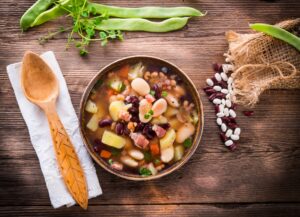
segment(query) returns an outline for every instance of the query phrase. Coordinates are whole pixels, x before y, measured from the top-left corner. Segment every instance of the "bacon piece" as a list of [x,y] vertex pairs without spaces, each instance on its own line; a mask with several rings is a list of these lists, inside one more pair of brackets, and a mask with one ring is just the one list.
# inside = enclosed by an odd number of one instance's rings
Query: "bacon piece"
[[130,137],[134,142],[135,145],[140,148],[145,149],[147,148],[149,144],[149,140],[147,140],[145,136],[140,133],[132,133],[131,132]]
[[166,130],[163,128],[157,125],[153,125],[152,129],[153,129],[158,137],[161,138],[166,134]]

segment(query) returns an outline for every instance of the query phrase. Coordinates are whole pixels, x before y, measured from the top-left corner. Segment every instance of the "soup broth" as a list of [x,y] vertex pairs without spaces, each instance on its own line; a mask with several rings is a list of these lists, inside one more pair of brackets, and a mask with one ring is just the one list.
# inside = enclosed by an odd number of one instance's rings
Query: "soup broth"
[[89,143],[93,145],[94,150],[104,162],[114,170],[122,171],[128,173],[143,176],[148,176],[155,175],[161,171],[171,166],[182,159],[192,144],[194,139],[194,135],[199,121],[199,115],[194,103],[193,98],[189,93],[189,89],[179,76],[170,69],[162,65],[140,62],[135,62],[137,63],[124,65],[110,72],[103,78],[96,83],[91,92],[85,105],[84,117],[85,133]]

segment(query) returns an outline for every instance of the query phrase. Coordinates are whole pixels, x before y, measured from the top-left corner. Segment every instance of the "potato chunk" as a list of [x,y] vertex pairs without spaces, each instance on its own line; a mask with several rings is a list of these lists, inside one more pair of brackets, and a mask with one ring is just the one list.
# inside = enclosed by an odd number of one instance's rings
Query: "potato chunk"
[[102,143],[106,144],[107,145],[115,148],[120,149],[124,147],[126,143],[126,140],[122,137],[110,131],[106,130],[105,130],[102,137]]

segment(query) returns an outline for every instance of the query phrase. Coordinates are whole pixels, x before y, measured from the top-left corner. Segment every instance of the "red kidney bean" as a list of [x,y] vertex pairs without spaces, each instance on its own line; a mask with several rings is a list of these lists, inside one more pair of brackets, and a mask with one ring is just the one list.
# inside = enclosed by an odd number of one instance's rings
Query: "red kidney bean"
[[223,142],[224,142],[228,139],[227,138],[224,132],[222,132],[219,134],[222,141]]
[[235,123],[236,125],[236,121],[235,118],[231,117],[222,117],[222,121],[226,123],[226,124],[231,123]]
[[235,143],[232,144],[232,145],[228,147],[231,151],[233,151],[237,148],[237,144]]
[[216,93],[216,90],[215,90],[211,87],[206,88],[208,89],[204,89],[205,92],[208,96],[214,93]]
[[139,132],[142,131],[145,126],[145,124],[141,122],[137,123],[137,126],[135,128],[135,132]]
[[138,123],[140,122],[139,117],[137,114],[134,114],[134,116],[133,114],[130,120],[130,121]]
[[227,124],[228,127],[232,129],[233,129],[237,128],[237,124],[235,123],[230,122],[230,123]]
[[131,104],[130,103],[135,107],[138,107],[139,105],[139,98],[136,96],[127,96],[125,100],[126,105],[127,104]]
[[155,93],[154,97],[157,99],[161,98],[161,91],[162,93],[161,89],[158,84],[154,84],[152,88]]
[[222,66],[221,64],[215,63],[212,65],[215,72],[222,72],[223,71]]
[[158,124],[158,125],[166,130],[168,130],[170,128],[170,124],[168,123],[164,123],[166,124]]
[[250,117],[248,116],[252,116],[254,113],[254,111],[243,111],[244,115]]
[[111,126],[111,125],[113,121],[111,119],[107,118],[104,119],[103,118],[100,122],[99,120],[98,126],[99,124],[99,127],[103,128],[101,127]]
[[125,127],[124,123],[120,122],[118,122],[116,123],[115,132],[119,135],[123,135],[124,131],[124,127]]
[[142,131],[142,133],[146,138],[150,140],[154,138],[156,135],[155,131],[153,130],[152,129],[152,125],[147,123],[146,125],[145,123],[145,126]]
[[218,82],[221,87],[227,89],[228,85],[225,81],[221,80],[222,81]]
[[138,112],[139,112],[137,107],[132,107],[128,109],[128,112],[131,114],[138,114]]
[[100,141],[102,140],[96,139],[95,138],[93,148],[95,152],[98,152],[96,153],[100,152],[101,148],[103,148],[102,145],[103,147],[103,143]]
[[215,105],[215,113],[219,113],[220,109],[219,110],[219,105]]
[[208,98],[210,101],[212,101],[216,98],[216,94],[218,93],[215,93],[211,94]]
[[231,109],[236,110],[237,108],[237,104],[233,103],[232,104]]
[[217,92],[215,96],[217,97],[215,98],[223,99],[221,98],[225,98],[225,94],[220,92]]

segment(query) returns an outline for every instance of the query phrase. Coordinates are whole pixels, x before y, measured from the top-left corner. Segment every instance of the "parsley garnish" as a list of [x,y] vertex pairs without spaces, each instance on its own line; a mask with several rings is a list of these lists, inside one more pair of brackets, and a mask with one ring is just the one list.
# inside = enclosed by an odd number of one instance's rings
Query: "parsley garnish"
[[161,95],[164,97],[165,97],[169,94],[165,91],[162,91]]
[[152,173],[149,169],[142,167],[144,168],[140,168],[139,170],[139,174],[140,172],[141,176],[145,176],[143,177],[148,176],[152,175]]
[[192,145],[192,139],[191,138],[187,138],[183,143],[183,146],[186,148],[190,148]]
[[150,93],[150,95],[154,96],[155,95],[155,91],[153,90],[151,90]]
[[153,110],[149,110],[149,112],[144,115],[145,120],[146,119],[148,119],[154,114]]

